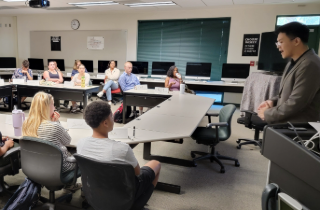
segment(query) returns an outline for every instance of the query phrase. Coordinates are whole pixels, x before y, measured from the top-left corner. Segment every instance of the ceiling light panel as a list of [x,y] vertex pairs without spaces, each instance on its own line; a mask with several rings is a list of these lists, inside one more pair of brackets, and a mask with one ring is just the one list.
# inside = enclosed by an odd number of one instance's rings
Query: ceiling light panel
[[152,7],[165,6],[172,6],[176,5],[175,3],[171,1],[166,1],[168,2],[155,2],[143,3],[139,3],[125,4],[126,6],[133,7],[147,7],[154,6]]

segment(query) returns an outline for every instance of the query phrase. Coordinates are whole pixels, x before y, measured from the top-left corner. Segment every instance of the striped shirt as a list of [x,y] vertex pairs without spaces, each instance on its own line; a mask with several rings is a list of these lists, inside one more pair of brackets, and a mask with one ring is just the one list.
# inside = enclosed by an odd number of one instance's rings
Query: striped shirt
[[68,163],[66,159],[72,155],[70,154],[65,146],[70,144],[71,140],[70,136],[67,132],[62,126],[59,122],[43,121],[40,125],[37,131],[38,137],[39,138],[46,140],[52,143],[61,149],[61,150],[63,154],[63,166],[62,171],[63,173],[74,169],[75,167],[75,163]]
[[131,73],[129,76],[125,71],[120,77],[118,81],[119,84],[123,92],[124,91],[125,91],[133,89],[136,85],[140,85],[140,81],[138,80],[137,76]]
[[[23,79],[23,78],[25,75],[28,80],[27,74],[22,73],[22,69],[20,67],[18,70],[17,68],[13,74],[12,79]],[[27,70],[30,76],[33,77],[32,72],[32,71],[33,70],[29,69]]]

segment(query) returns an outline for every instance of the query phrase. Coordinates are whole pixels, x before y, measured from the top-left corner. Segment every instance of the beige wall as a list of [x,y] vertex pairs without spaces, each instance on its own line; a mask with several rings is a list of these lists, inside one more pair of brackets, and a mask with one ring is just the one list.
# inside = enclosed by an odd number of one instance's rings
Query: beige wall
[[[1,23],[0,32],[0,57],[18,57],[17,38],[17,32],[16,17],[1,17],[0,15],[0,25]],[[5,27],[5,24],[7,24],[7,27]],[[8,27],[10,23],[11,27]]]

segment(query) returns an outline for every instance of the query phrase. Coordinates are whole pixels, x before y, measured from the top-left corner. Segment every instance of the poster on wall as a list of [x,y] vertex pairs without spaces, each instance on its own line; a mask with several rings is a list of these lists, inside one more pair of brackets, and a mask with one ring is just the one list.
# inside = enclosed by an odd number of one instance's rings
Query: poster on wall
[[89,36],[91,37],[87,37],[87,48],[91,50],[103,50],[104,48],[104,37],[93,37]]
[[61,51],[61,36],[51,36],[51,51]]
[[244,34],[243,46],[242,55],[243,56],[258,56],[259,42],[260,38],[260,34]]

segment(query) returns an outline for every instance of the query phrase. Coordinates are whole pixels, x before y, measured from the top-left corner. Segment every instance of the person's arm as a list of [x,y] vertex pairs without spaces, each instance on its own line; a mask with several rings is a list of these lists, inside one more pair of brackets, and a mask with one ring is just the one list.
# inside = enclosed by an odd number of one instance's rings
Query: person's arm
[[85,85],[88,86],[89,86],[90,79],[90,75],[86,73],[85,76]]
[[76,74],[72,77],[71,82],[73,82],[75,86],[78,86],[79,85],[76,81],[78,77],[78,74]]
[[33,80],[33,77],[31,69],[29,74],[29,72],[27,69],[26,73],[28,80]]
[[[43,75],[43,76],[45,80],[55,82],[59,81],[59,79],[54,78],[50,78],[49,72],[47,71],[45,71]],[[47,78],[49,79],[46,79]]]
[[135,174],[136,176],[140,175],[141,171],[140,173],[140,167],[139,162],[135,168],[134,167]]
[[124,162],[127,162],[131,164],[134,168],[135,173],[136,177],[138,175],[140,175],[140,167],[138,162],[135,156],[134,155],[132,148],[128,145],[126,145],[127,147],[126,161]]
[[63,83],[64,79],[63,81],[63,77],[61,71],[56,72],[58,73],[59,77],[58,81],[56,82],[59,83]]
[[165,88],[169,88],[172,86],[169,87],[169,79],[171,78],[167,77],[166,76],[165,83]]
[[128,90],[125,82],[125,76],[120,76],[119,80],[118,81],[119,84],[122,90],[123,91],[124,91]]
[[109,75],[108,68],[105,72],[105,79],[106,81],[109,77]]
[[114,73],[109,75],[108,78],[115,81],[119,79],[120,75],[120,70],[115,68],[113,71],[114,71]]
[[301,111],[311,104],[316,94],[319,90],[319,84],[320,72],[316,65],[310,64],[303,67],[296,72],[295,82],[293,88],[289,97],[287,101],[282,104],[266,110],[264,113],[265,120],[269,123],[277,122],[282,121],[291,116]]
[[137,76],[133,74],[132,75],[134,76],[134,80],[135,86],[138,85],[140,85],[140,82]]
[[[12,139],[8,139],[2,147],[0,147],[0,157],[4,155],[8,150],[14,146],[14,141]],[[6,139],[8,137],[4,137],[3,136],[2,141]]]
[[71,139],[70,135],[68,133],[64,127],[63,129],[63,127],[59,122],[55,122],[54,127],[53,129],[55,130],[54,135],[60,140],[61,144],[65,146],[70,145]]
[[12,77],[12,79],[16,79],[16,76],[15,76],[17,73],[18,69],[16,69],[13,74]]

